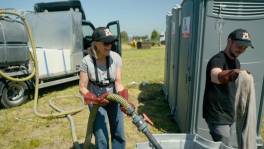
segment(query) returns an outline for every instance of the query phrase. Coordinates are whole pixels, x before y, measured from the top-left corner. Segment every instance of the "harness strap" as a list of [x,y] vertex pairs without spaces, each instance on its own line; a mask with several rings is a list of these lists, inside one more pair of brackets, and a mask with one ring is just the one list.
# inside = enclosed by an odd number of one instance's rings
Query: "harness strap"
[[97,65],[95,57],[91,56],[93,61],[95,72],[96,79],[96,83],[99,83],[99,79],[98,74]]
[[95,57],[91,56],[93,61],[95,71],[96,81],[89,80],[91,83],[95,85],[100,87],[104,87],[108,86],[113,83],[116,82],[110,78],[110,70],[109,72],[110,66],[110,58],[108,55],[106,58],[106,64],[107,74],[107,78],[106,80],[108,81],[99,81],[98,71],[97,69],[97,65]]
[[110,57],[108,56],[107,55],[106,60],[107,74],[107,79],[110,81],[111,80],[110,75],[109,68],[110,70],[110,63],[109,65],[110,61]]

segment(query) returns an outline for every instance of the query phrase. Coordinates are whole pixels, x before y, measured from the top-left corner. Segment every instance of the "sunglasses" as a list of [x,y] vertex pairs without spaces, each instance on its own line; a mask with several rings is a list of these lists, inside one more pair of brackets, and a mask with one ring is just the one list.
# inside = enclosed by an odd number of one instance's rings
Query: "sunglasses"
[[112,43],[103,43],[104,46],[108,46],[114,44]]

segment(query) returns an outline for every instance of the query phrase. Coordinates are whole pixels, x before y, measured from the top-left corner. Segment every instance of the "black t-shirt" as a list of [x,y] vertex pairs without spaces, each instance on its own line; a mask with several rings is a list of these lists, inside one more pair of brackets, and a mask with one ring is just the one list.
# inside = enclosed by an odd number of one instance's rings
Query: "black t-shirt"
[[220,68],[223,70],[236,69],[240,69],[240,63],[238,59],[233,59],[235,60],[230,59],[223,51],[221,51],[210,59],[207,65],[206,74],[206,83],[204,95],[203,110],[203,117],[209,122],[219,124],[232,124],[234,121],[234,105],[236,90],[235,82],[233,81],[226,84],[217,84],[212,82],[211,79],[211,70],[214,68]]

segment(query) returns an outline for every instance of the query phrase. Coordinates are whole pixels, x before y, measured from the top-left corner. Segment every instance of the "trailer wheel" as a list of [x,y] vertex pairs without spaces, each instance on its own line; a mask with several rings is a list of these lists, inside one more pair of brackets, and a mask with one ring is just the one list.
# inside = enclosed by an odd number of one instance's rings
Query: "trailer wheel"
[[29,89],[28,85],[24,82],[15,82],[11,81],[7,83],[3,89],[1,100],[2,105],[6,108],[8,108],[18,106],[24,103],[28,100],[29,94]]

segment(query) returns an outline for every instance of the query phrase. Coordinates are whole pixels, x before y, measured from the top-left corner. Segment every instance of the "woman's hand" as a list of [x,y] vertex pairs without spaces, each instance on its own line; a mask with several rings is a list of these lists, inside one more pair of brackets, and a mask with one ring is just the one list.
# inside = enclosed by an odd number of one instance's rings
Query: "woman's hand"
[[87,104],[98,104],[102,106],[106,105],[110,102],[105,98],[108,96],[108,93],[105,93],[101,95],[98,97],[96,95],[91,92],[87,92],[84,96],[84,103]]

